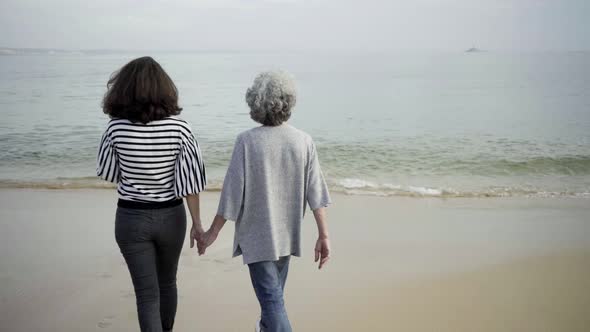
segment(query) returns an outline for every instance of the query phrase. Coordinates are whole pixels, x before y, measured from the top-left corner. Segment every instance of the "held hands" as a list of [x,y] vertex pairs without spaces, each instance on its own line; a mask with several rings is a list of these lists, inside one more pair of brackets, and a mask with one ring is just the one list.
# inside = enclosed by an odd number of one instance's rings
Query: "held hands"
[[200,223],[193,223],[190,232],[190,248],[194,247],[195,241],[197,244],[198,254],[203,255],[208,247],[214,242],[217,237],[217,232],[214,231],[212,226],[206,233],[202,227]]
[[[197,247],[199,255],[203,255],[208,247],[216,240],[219,233],[223,227],[226,221],[221,215],[216,215],[208,231],[202,233],[197,239]],[[193,246],[191,241],[191,243],[191,249]]]
[[331,251],[330,250],[330,241],[327,237],[325,238],[321,238],[321,237],[316,241],[315,250],[315,262],[319,261],[319,265],[318,268],[321,269],[328,261],[329,260]]
[[217,239],[218,233],[213,228],[212,226],[208,231],[204,233],[200,241],[197,242],[198,254],[201,255],[205,254],[207,247],[208,247]]
[[206,233],[201,224],[200,220],[198,221],[194,221],[190,231],[190,248],[193,248],[196,242],[199,255],[203,255],[208,247],[214,242],[217,237],[217,232],[213,229],[213,225]]
[[191,228],[189,237],[190,239],[190,248],[193,248],[196,240],[197,244],[202,241],[205,232],[202,227],[200,220],[196,220],[198,221],[193,221],[192,227]]

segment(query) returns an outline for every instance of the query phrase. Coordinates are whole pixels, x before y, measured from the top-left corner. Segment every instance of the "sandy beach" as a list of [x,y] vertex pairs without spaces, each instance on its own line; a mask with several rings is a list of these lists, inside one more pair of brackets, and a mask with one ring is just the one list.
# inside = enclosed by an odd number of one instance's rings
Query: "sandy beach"
[[[311,254],[317,230],[309,213],[306,218],[304,228],[304,257],[293,259],[286,291],[287,308],[295,331],[588,331],[590,327],[590,203],[585,198],[509,198],[457,199],[381,197],[334,195],[334,204],[328,210],[334,256],[324,271],[318,271]],[[113,235],[116,194],[113,190],[47,190],[1,189],[0,228],[2,259],[0,263],[0,330],[8,331],[138,331],[132,285]],[[246,269],[240,258],[230,258],[233,228],[230,224],[205,256],[200,257],[185,244],[178,277],[180,300],[175,331],[253,331],[259,311]],[[202,194],[203,221],[208,225],[217,206],[218,192]]]

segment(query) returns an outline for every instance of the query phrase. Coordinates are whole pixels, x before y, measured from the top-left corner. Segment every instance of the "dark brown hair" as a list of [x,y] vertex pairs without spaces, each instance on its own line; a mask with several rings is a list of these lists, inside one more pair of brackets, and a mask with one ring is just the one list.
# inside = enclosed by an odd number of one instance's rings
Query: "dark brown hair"
[[176,86],[166,72],[153,58],[147,56],[133,60],[111,75],[107,85],[107,91],[102,102],[103,112],[113,118],[121,118],[136,122],[146,123],[179,114],[182,109],[178,105],[178,92]]

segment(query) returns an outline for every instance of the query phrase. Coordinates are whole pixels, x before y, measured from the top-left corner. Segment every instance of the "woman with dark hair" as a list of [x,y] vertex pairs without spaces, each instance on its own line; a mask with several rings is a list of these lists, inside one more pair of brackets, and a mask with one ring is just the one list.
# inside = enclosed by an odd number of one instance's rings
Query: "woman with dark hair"
[[178,106],[178,92],[172,80],[158,63],[150,57],[143,57],[131,61],[111,76],[103,102],[103,111],[111,117],[100,143],[97,161],[97,175],[105,180],[116,183],[119,197],[115,221],[115,237],[127,264],[135,290],[139,323],[142,331],[172,331],[177,305],[177,293],[176,280],[177,268],[186,230],[186,216],[182,198],[186,198],[192,220],[190,238],[191,246],[202,237],[203,231],[200,218],[199,193],[204,190],[206,183],[206,174],[199,146],[188,123],[175,117],[183,110]]

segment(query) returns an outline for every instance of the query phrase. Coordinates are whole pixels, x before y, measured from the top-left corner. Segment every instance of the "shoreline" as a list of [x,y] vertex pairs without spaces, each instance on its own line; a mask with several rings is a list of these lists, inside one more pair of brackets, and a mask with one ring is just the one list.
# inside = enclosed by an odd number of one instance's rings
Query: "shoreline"
[[[584,199],[524,198],[455,199],[334,195],[328,214],[334,257],[321,272],[313,262],[313,246],[317,232],[311,214],[306,214],[302,231],[303,256],[292,260],[286,291],[287,310],[295,331],[440,331],[444,332],[481,331],[583,331],[590,323],[590,211],[590,207]],[[113,236],[116,192],[107,190],[0,189],[0,248],[4,254],[0,266],[0,323],[10,331],[137,331],[134,294],[127,270]],[[246,268],[240,258],[231,258],[233,230],[230,222],[206,255],[200,257],[185,244],[181,255],[178,280],[180,298],[175,331],[252,331],[259,311]],[[219,193],[205,192],[201,200],[203,224],[208,226],[216,210]]]
[[[378,188],[371,186],[346,188],[338,185],[329,185],[330,192],[340,195],[366,197],[393,197],[422,198],[456,199],[473,198],[548,198],[557,198],[590,199],[590,192],[568,192],[536,191],[520,189],[513,189],[512,191],[498,190],[490,192],[486,191],[480,192],[460,192],[434,188],[406,186],[405,188],[400,186],[398,189],[382,188]],[[116,190],[116,185],[91,177],[90,178],[70,179],[60,179],[41,181],[0,180],[0,190],[61,190],[65,191],[90,190]],[[214,194],[220,192],[222,188],[222,183],[209,184],[205,192]]]

